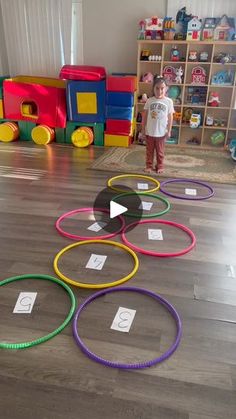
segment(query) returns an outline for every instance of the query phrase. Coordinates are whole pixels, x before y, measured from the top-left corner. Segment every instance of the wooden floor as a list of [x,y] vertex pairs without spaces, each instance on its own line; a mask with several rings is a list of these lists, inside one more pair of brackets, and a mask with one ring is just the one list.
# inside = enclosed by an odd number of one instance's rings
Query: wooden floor
[[[170,199],[172,210],[162,218],[182,223],[193,230],[197,239],[196,249],[180,258],[156,258],[138,254],[140,265],[138,272],[126,285],[146,288],[168,299],[179,312],[183,325],[183,335],[179,348],[167,361],[148,369],[127,371],[106,367],[91,360],[82,353],[72,337],[72,328],[70,323],[62,333],[45,343],[25,350],[0,350],[0,415],[2,419],[170,419],[236,419],[236,186],[215,184],[215,196],[209,200],[199,202]],[[104,152],[100,148],[79,150],[69,146],[55,145],[44,148],[25,143],[0,145],[0,258],[1,280],[15,275],[32,274],[46,274],[56,276],[53,269],[53,260],[57,252],[72,242],[58,234],[54,226],[56,219],[65,212],[76,208],[92,206],[97,193],[106,187],[106,182],[112,173],[90,170],[90,164]],[[106,359],[123,362],[140,362],[157,357],[172,344],[175,334],[175,325],[170,315],[155,301],[145,296],[119,292],[98,299],[88,307],[79,320],[79,333],[91,350]],[[0,342],[17,342],[35,339],[52,331],[63,321],[69,308],[69,298],[58,285],[34,279],[14,283],[1,287],[0,312]],[[60,269],[80,282],[109,282],[126,275],[132,268],[133,262],[130,256],[121,251],[103,245],[85,246],[61,261]],[[119,306],[137,309],[136,316],[129,334],[112,331],[110,326]],[[38,293],[31,315],[11,314],[20,291],[33,291]],[[88,274],[81,267],[93,252],[108,255],[109,263],[104,265],[104,270]],[[149,246],[142,228],[130,232],[130,239],[138,245]],[[188,238],[174,234],[167,237],[169,250],[175,249],[177,244],[188,245]],[[78,305],[94,291],[73,287]],[[82,219],[81,226],[89,220]]]

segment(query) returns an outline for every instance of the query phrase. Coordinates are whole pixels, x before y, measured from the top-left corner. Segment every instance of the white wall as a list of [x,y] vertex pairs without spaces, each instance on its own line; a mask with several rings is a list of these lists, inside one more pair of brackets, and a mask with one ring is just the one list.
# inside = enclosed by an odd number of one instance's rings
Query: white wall
[[136,73],[137,61],[137,43],[138,23],[141,19],[155,15],[162,17],[166,15],[166,0],[82,0],[83,14],[83,40],[84,64],[91,65],[102,65],[110,72],[131,72]]
[[200,18],[211,17],[219,17],[224,14],[226,14],[230,17],[236,16],[236,0],[167,0],[167,14],[170,15],[176,16],[176,12],[181,8],[186,6],[188,15],[189,13],[196,15]]

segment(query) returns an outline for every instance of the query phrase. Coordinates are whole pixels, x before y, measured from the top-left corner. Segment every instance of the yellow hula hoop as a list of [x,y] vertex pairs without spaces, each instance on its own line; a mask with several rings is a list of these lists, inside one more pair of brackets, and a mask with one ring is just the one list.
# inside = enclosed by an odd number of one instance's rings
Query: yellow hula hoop
[[[134,276],[138,269],[139,265],[139,261],[137,256],[135,252],[131,249],[125,245],[120,243],[108,240],[102,240],[97,239],[95,240],[89,240],[77,242],[67,246],[58,252],[54,260],[53,265],[55,271],[58,276],[67,283],[78,287],[90,289],[99,289],[111,287],[121,284],[127,281]],[[132,271],[126,276],[116,281],[108,283],[96,284],[88,284],[79,282],[72,279],[68,277],[61,273],[58,267],[58,261],[61,256],[69,250],[80,245],[92,244],[95,243],[100,243],[118,247],[126,251],[133,257],[134,263],[134,267]]]
[[117,186],[112,186],[112,182],[115,180],[123,179],[124,178],[129,177],[133,178],[136,177],[151,181],[152,182],[156,185],[153,189],[149,189],[141,192],[148,193],[146,194],[154,192],[160,189],[160,182],[157,180],[151,177],[146,175],[132,174],[122,174],[124,175],[119,175],[111,178],[109,179],[107,185],[113,190],[124,193],[128,191],[126,190],[121,188],[115,187]]

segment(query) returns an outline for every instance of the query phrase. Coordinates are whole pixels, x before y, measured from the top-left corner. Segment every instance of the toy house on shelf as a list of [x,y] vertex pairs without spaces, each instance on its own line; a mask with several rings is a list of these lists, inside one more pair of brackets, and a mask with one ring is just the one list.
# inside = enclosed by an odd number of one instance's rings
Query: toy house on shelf
[[209,41],[214,39],[214,31],[216,27],[216,23],[217,19],[215,18],[206,18],[203,25],[202,34],[202,40],[209,40]]
[[152,16],[154,17],[147,18],[139,22],[139,28],[138,39],[141,40],[145,40],[143,39],[150,40],[160,40],[164,38],[163,25],[163,19],[156,16]]
[[171,83],[175,83],[176,77],[176,75],[175,68],[171,66],[165,66],[163,70],[163,75],[166,81],[171,84]]
[[219,41],[234,40],[235,34],[235,25],[234,18],[228,18],[227,15],[224,15],[217,21],[216,26],[214,32],[214,40]]
[[198,41],[200,40],[201,32],[201,28],[202,24],[201,20],[198,19],[198,17],[194,17],[188,22],[187,31],[187,37],[186,39],[190,41]]
[[204,68],[200,66],[197,66],[192,69],[192,71],[191,76],[192,80],[191,84],[206,84],[206,72]]

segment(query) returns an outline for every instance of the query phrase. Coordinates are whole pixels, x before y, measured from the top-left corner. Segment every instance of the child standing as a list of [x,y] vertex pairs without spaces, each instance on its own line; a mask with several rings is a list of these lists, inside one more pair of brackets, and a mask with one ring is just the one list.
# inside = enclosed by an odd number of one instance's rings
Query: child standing
[[153,96],[148,99],[144,106],[143,120],[142,123],[142,132],[146,137],[146,165],[145,172],[150,173],[154,170],[153,167],[154,155],[156,151],[156,164],[155,168],[157,173],[162,173],[164,169],[164,152],[165,140],[171,136],[171,132],[173,121],[174,108],[172,99],[171,99],[166,96],[167,86],[165,79],[161,76],[155,76],[153,83]]

